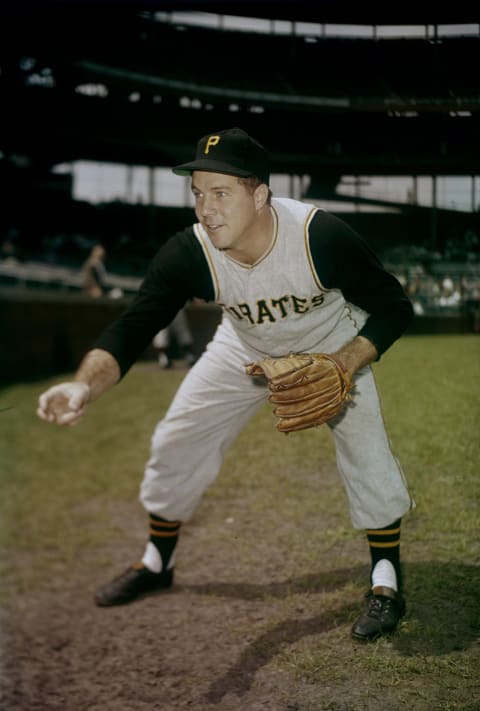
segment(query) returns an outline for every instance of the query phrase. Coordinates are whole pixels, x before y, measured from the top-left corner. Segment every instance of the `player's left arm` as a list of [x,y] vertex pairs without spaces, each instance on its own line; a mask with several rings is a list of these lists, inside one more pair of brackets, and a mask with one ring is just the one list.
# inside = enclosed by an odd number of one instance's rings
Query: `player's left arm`
[[319,211],[309,227],[309,245],[314,266],[321,284],[328,290],[339,289],[347,301],[358,306],[367,313],[368,317],[357,338],[345,347],[342,355],[350,362],[352,368],[358,369],[380,357],[407,329],[413,317],[413,307],[397,278],[386,270],[378,257],[361,237],[343,221],[328,213]]
[[379,356],[378,351],[374,344],[366,337],[359,335],[334,353],[337,358],[349,372],[352,375],[362,368],[372,363],[377,360]]

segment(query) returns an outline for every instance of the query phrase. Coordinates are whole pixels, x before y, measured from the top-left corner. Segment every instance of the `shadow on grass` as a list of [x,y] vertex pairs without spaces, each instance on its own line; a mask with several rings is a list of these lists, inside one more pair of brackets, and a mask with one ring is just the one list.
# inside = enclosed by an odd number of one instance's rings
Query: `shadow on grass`
[[480,640],[480,566],[467,565],[460,563],[420,562],[405,566],[405,585],[407,600],[407,614],[400,633],[393,638],[395,647],[399,653],[406,656],[423,655],[441,655],[464,650],[473,642]]
[[[393,648],[403,656],[443,655],[468,648],[470,644],[479,639],[480,629],[480,567],[453,563],[424,562],[405,565],[405,586],[407,601],[407,613],[398,630],[391,638]],[[228,692],[242,696],[249,690],[257,672],[274,658],[284,645],[291,645],[306,636],[324,634],[336,627],[350,624],[361,610],[362,600],[356,604],[351,603],[321,611],[319,615],[306,619],[292,619],[283,621],[254,640],[223,676],[213,682],[205,698],[210,703],[219,703]],[[188,585],[188,589],[196,593],[248,600],[279,598],[305,593],[322,593],[337,590],[341,596],[344,585],[365,582],[365,567],[359,566],[333,571],[325,571],[266,585],[256,584],[213,583],[202,585]]]
[[205,700],[210,703],[219,703],[227,693],[233,693],[239,696],[244,695],[250,688],[258,671],[269,663],[273,657],[277,655],[283,646],[292,644],[306,636],[317,635],[325,633],[337,626],[346,623],[353,612],[357,610],[357,606],[351,605],[335,609],[331,609],[309,619],[292,619],[284,621],[260,636],[248,646],[239,659],[224,675],[211,684],[209,690],[205,696]]
[[246,600],[259,600],[273,597],[282,599],[294,594],[311,593],[322,593],[340,589],[348,583],[357,582],[367,584],[368,578],[368,570],[363,566],[356,566],[350,568],[331,570],[308,574],[297,578],[289,578],[283,581],[266,584],[248,583],[228,583],[216,582],[199,585],[192,585],[184,586],[190,591],[201,594],[216,595],[222,597],[231,597]]

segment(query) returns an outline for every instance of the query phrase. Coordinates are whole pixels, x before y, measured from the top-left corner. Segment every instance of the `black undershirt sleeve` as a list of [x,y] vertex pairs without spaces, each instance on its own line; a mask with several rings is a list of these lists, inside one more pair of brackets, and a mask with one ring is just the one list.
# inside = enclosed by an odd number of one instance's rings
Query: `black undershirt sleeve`
[[413,315],[413,307],[398,280],[384,268],[380,260],[362,238],[342,220],[333,215],[320,210],[312,220],[309,231],[309,243],[316,272],[321,283],[327,289],[339,289],[347,301],[358,306],[369,314],[366,322],[359,334],[367,338],[375,345],[379,357],[402,335],[412,321]]
[[214,288],[206,259],[199,243],[190,227],[174,235],[158,250],[134,299],[124,312],[103,331],[93,344],[92,348],[100,348],[111,353],[119,364],[122,377],[145,350],[158,331],[168,326],[178,312],[190,299],[195,298],[211,301],[214,297]]

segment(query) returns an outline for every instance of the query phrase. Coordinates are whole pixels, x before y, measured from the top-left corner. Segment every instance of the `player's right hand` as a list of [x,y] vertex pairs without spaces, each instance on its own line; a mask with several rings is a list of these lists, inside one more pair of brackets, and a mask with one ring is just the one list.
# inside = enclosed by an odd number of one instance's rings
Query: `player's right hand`
[[40,395],[38,402],[37,414],[39,418],[47,422],[60,425],[76,425],[85,412],[86,406],[90,397],[90,388],[86,383],[78,382],[66,382],[53,386]]

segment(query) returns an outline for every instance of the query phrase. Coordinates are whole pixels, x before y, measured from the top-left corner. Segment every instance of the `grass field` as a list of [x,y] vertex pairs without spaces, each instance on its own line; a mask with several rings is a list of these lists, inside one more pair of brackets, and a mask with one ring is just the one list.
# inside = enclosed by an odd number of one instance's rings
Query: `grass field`
[[[478,711],[480,707],[480,342],[479,336],[406,336],[374,367],[383,403],[384,415],[394,450],[401,461],[418,508],[404,520],[402,547],[409,608],[396,636],[360,648],[345,645],[344,638],[353,612],[342,612],[326,634],[308,635],[275,645],[269,633],[300,594],[304,608],[313,610],[319,599],[305,582],[303,589],[293,590],[265,621],[255,644],[262,655],[274,645],[275,664],[304,686],[335,689],[330,705],[313,704],[293,689],[286,708],[303,711],[371,709],[372,699],[390,700],[383,708],[441,711]],[[90,407],[89,413],[78,427],[60,429],[41,422],[34,416],[38,393],[64,377],[13,385],[0,392],[1,524],[3,599],[4,607],[37,584],[41,587],[60,560],[67,567],[86,549],[94,562],[104,541],[120,533],[111,515],[112,505],[128,506],[135,501],[153,426],[166,408],[184,372],[158,371],[149,364],[138,364],[119,385]],[[329,569],[366,566],[367,554],[362,533],[351,529],[343,492],[336,480],[323,487],[311,484],[319,463],[334,470],[334,451],[326,428],[278,438],[269,408],[265,407],[242,433],[229,452],[221,474],[201,504],[202,546],[215,538],[221,518],[244,516],[242,540],[234,539],[238,569],[253,571],[281,547],[294,561],[298,576],[307,579],[327,556]],[[323,592],[322,601],[335,617],[340,594],[353,605],[364,592],[362,576],[358,573],[340,590]],[[369,703],[357,695],[350,707],[344,695],[351,684],[370,689]],[[91,501],[108,502],[108,506],[88,506]],[[27,555],[28,566],[15,564]]]

